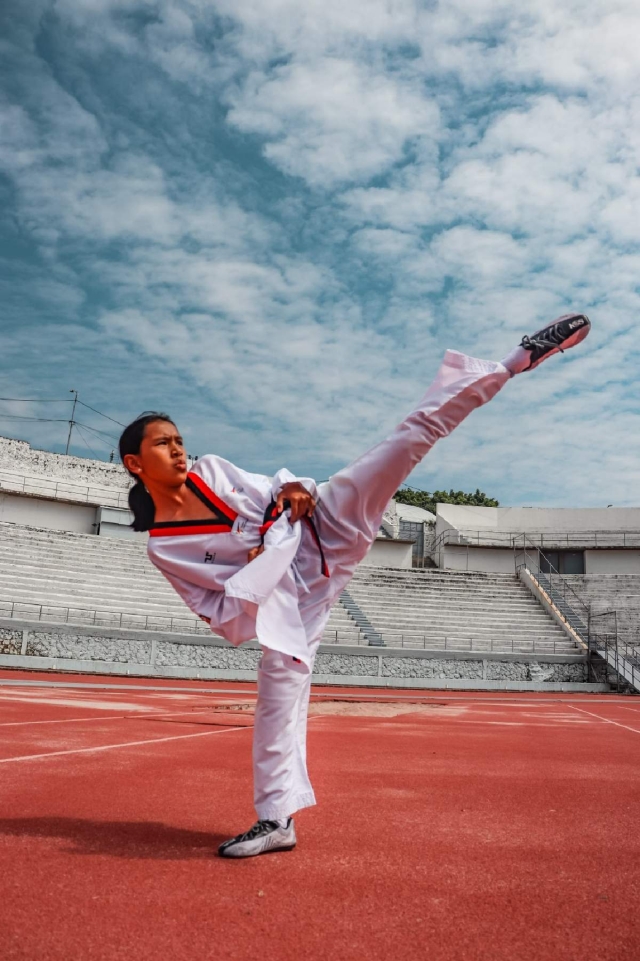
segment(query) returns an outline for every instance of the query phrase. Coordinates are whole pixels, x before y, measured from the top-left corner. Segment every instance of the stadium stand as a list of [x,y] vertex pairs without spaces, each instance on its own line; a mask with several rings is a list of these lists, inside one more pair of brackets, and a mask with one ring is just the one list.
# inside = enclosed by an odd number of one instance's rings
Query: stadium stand
[[621,574],[615,575],[598,575],[566,576],[567,581],[586,604],[591,606],[592,615],[600,616],[615,612],[615,622],[608,624],[606,617],[600,623],[601,629],[606,630],[617,628],[617,632],[633,643],[640,644],[640,575]]
[[360,567],[348,587],[349,594],[359,606],[374,629],[387,645],[413,648],[561,653],[575,653],[577,647],[539,604],[517,577],[509,575],[428,570],[397,571]]
[[[195,617],[147,558],[145,545],[133,541],[26,527],[3,522],[0,526],[0,616],[27,617],[80,624],[86,623],[116,627],[209,634],[207,625]],[[343,606],[337,603],[332,612],[323,642],[356,644],[362,641],[362,634]]]
[[[349,594],[363,612],[374,633],[364,631],[341,602],[334,606],[323,643],[362,644],[383,642],[386,646],[442,650],[473,650],[550,653],[576,653],[576,647],[515,576],[431,571],[401,571],[360,567],[349,587]],[[146,557],[145,545],[133,541],[38,529],[7,523],[0,525],[0,616],[19,617],[147,630],[208,633],[207,625],[195,618]]]

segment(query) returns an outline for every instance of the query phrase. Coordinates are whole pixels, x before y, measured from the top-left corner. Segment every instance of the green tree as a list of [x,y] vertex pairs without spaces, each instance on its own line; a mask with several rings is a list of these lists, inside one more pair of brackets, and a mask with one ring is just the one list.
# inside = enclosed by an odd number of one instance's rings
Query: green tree
[[401,503],[416,506],[435,514],[437,503],[446,503],[450,504],[495,507],[499,506],[498,500],[489,497],[478,489],[473,493],[452,490],[447,491],[439,490],[432,492],[403,488],[395,493],[395,500]]

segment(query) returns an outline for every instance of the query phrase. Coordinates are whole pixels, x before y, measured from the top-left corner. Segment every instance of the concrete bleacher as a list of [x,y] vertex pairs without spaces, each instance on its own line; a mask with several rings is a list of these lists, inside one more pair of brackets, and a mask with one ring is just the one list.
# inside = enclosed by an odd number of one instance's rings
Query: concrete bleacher
[[[576,653],[576,647],[515,576],[434,571],[404,571],[361,567],[347,588],[369,624],[365,629],[355,621],[340,601],[333,607],[323,643],[366,644],[371,640],[392,647],[441,650],[554,653]],[[155,631],[209,634],[207,625],[195,617],[147,558],[145,545],[132,541],[30,528],[8,523],[0,525],[0,616]]]
[[[147,558],[145,545],[133,541],[39,529],[5,523],[0,525],[0,616],[112,627],[185,633],[210,634],[208,626],[195,617]],[[362,634],[343,606],[339,602],[332,611],[323,639],[325,643],[362,644]]]
[[599,574],[597,575],[573,575],[564,577],[584,603],[591,606],[592,615],[602,615],[615,610],[617,618],[597,617],[593,619],[593,631],[611,632],[616,625],[619,634],[635,643],[640,643],[640,575],[624,574],[609,575]]
[[349,593],[369,622],[373,631],[388,645],[432,649],[482,650],[507,652],[576,653],[577,647],[515,575],[426,570],[398,571],[360,567],[348,587]]

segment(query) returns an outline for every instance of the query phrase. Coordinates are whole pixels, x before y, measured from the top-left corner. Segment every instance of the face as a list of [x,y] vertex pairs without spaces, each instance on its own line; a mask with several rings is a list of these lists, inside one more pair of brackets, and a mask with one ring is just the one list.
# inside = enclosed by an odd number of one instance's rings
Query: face
[[143,481],[147,487],[159,487],[174,488],[183,485],[187,475],[187,460],[183,440],[175,425],[165,421],[154,421],[146,426],[138,455],[126,455],[124,459],[125,466]]

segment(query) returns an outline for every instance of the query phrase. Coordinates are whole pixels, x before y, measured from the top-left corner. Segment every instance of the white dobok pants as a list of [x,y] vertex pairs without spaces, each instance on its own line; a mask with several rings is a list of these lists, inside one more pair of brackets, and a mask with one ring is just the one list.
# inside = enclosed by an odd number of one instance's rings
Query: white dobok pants
[[[310,591],[300,593],[300,610],[309,641],[312,665],[332,606],[376,538],[386,506],[409,474],[439,439],[451,433],[473,410],[490,400],[512,376],[502,364],[476,359],[448,350],[434,381],[417,406],[388,437],[320,486],[315,519],[331,576],[322,577],[315,552],[303,552],[307,559],[298,564],[299,573]],[[258,670],[258,690],[253,747],[255,808],[260,819],[285,818],[298,810],[316,804],[306,765],[306,733],[311,677],[289,668],[283,655],[264,647]]]

